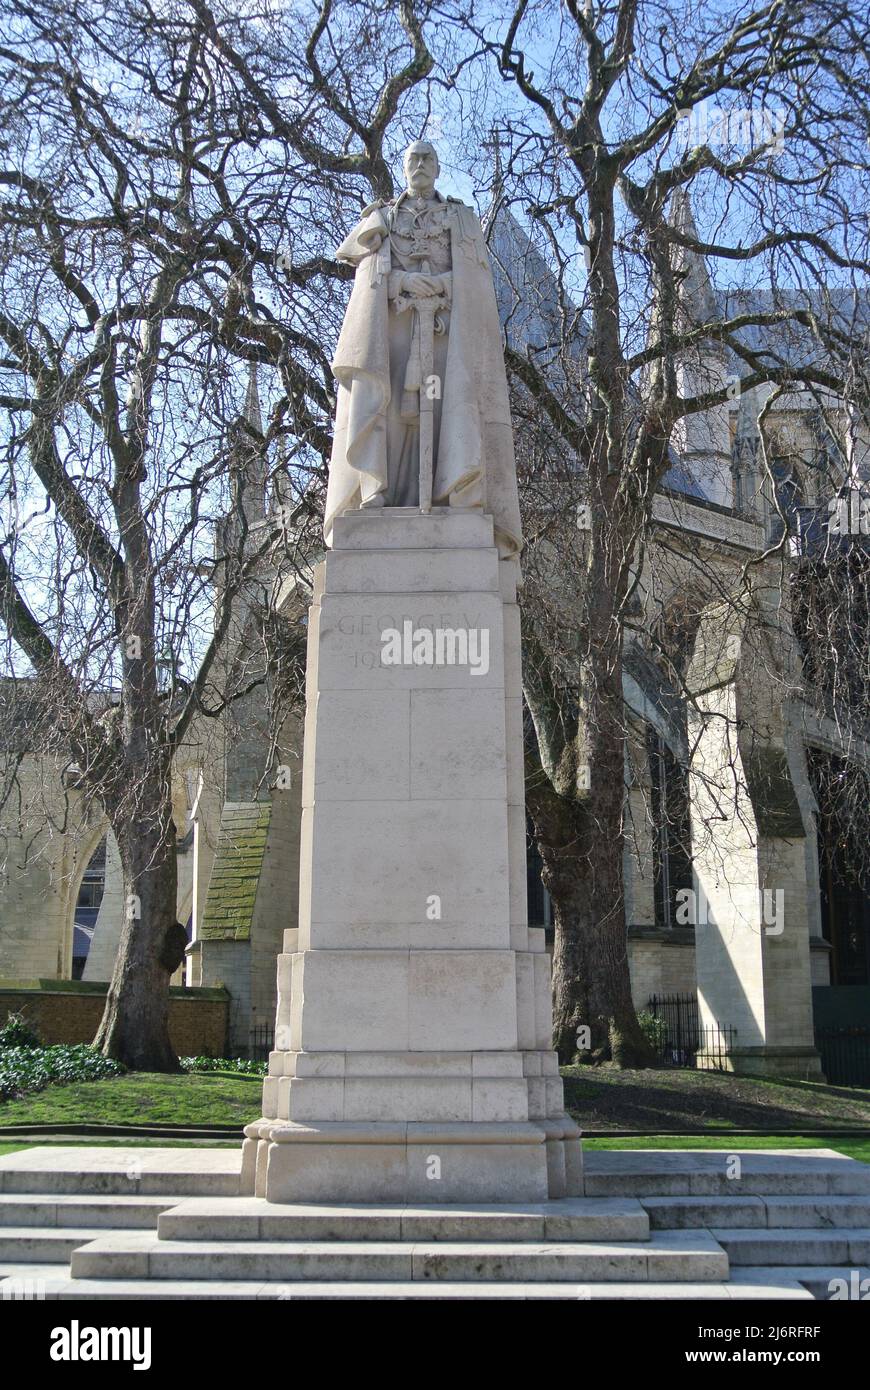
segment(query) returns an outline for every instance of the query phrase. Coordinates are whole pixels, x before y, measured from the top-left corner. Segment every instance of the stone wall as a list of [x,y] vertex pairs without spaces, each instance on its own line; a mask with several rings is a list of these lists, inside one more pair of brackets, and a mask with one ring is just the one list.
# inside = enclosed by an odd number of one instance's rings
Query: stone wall
[[[230,1036],[233,1055],[246,1055],[255,1029],[273,1029],[276,1004],[276,962],[281,952],[284,932],[298,923],[302,721],[290,713],[283,724],[281,746],[274,754],[267,741],[241,743],[228,765],[227,784],[232,793],[218,809],[219,831],[215,838],[208,875],[198,874],[202,906],[196,938],[188,952],[188,984],[224,985],[231,995]],[[283,772],[277,786],[274,766],[264,786],[264,773],[271,756]]]
[[[16,790],[0,809],[0,979],[69,979],[72,973],[73,927],[79,886],[92,855],[109,828],[96,806],[86,807],[74,787],[67,785],[60,762],[27,755],[18,769]],[[184,924],[203,902],[194,903],[196,865],[207,875],[217,834],[209,818],[215,814],[214,786],[218,773],[214,739],[207,729],[197,742],[185,745],[176,756],[173,783],[174,812],[179,839],[177,917]],[[101,904],[84,978],[104,982],[110,977],[121,931],[124,902],[120,863],[114,838],[108,834],[105,901]],[[200,773],[205,787],[196,821],[197,850],[191,831],[190,784]]]
[[[59,987],[57,981],[49,980],[23,983],[0,983],[0,1023],[5,1022],[9,1013],[21,1013],[46,1044],[91,1042],[95,1035],[105,1007],[107,985],[72,983]],[[169,1026],[172,1044],[179,1056],[199,1055],[226,1056],[230,996],[224,989],[203,989],[171,988]]]
[[653,995],[696,995],[695,949],[694,932],[690,929],[659,930],[640,926],[630,926],[628,932],[628,947],[633,1001],[637,1010],[643,1010]]
[[85,808],[76,791],[65,783],[62,764],[51,758],[40,759],[27,755],[18,767],[15,793],[6,799],[0,817],[0,977],[23,978],[67,977],[71,974],[74,912],[78,886],[87,865],[105,830],[101,818]]

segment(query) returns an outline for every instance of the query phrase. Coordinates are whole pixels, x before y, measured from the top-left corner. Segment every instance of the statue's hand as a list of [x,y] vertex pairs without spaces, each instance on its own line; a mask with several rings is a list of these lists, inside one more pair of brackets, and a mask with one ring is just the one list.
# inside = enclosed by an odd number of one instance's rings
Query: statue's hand
[[418,273],[407,273],[403,276],[402,287],[403,293],[419,298],[437,296],[442,293],[442,285],[439,277]]

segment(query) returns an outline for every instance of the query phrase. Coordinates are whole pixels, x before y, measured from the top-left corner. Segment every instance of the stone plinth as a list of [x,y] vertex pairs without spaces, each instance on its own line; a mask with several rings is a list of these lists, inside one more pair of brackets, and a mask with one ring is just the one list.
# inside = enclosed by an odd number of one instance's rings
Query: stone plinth
[[542,932],[527,927],[519,612],[516,603],[517,564],[498,560],[491,518],[477,511],[396,509],[348,514],[336,520],[333,549],[318,570],[309,628],[299,919],[280,957],[276,1044],[264,1088],[263,1119],[246,1128],[244,1189],[274,1201],[521,1201],[580,1192],[580,1134],[565,1114],[556,1058],[551,1049],[550,973]]

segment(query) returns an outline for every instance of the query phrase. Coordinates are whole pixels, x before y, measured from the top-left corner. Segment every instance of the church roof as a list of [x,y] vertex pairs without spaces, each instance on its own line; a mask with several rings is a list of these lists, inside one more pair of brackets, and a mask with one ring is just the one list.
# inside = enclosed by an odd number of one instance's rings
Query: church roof
[[[845,287],[825,287],[811,290],[759,288],[718,292],[717,311],[722,316],[733,317],[744,314],[765,314],[802,309],[813,311],[823,323],[850,338],[858,337],[870,346],[870,293]],[[792,320],[788,320],[777,326],[751,325],[739,330],[734,336],[750,350],[776,365],[786,365],[796,369],[830,365],[831,354],[827,346],[811,329]],[[737,376],[747,375],[751,369],[739,355],[728,350],[730,370]]]
[[[567,385],[560,356],[568,318],[571,355],[581,364],[588,344],[589,329],[582,314],[562,288],[553,269],[514,216],[506,202],[500,198],[485,221],[499,314],[508,346],[516,350],[528,349],[532,359],[547,376],[552,386]],[[762,288],[720,291],[713,287],[703,258],[687,251],[684,285],[700,319],[809,308],[847,337],[861,336],[870,348],[870,292],[846,288],[819,288],[812,291]],[[776,365],[791,365],[795,370],[810,365],[830,365],[832,355],[814,331],[790,320],[775,326],[750,325],[734,335],[750,349]],[[662,488],[701,500],[709,500],[702,479],[694,476],[675,450],[671,450],[671,466],[662,481]],[[671,216],[674,226],[697,238],[698,234],[687,191],[678,189],[672,199]],[[726,347],[727,369],[735,377],[745,376],[751,369],[738,354]]]
[[[528,348],[535,363],[556,389],[566,385],[564,369],[559,359],[568,315],[571,356],[581,364],[587,348],[589,329],[580,311],[560,288],[557,276],[503,201],[498,203],[485,222],[498,309],[508,346],[516,350]],[[701,500],[708,500],[700,480],[691,476],[676,452],[671,450],[672,464],[662,481],[664,488]]]
[[585,352],[588,330],[581,313],[560,286],[557,277],[505,203],[501,200],[485,221],[485,225],[499,314],[509,347],[529,349],[539,366],[558,369],[558,350],[561,345],[567,314],[571,341],[571,355],[580,361]]

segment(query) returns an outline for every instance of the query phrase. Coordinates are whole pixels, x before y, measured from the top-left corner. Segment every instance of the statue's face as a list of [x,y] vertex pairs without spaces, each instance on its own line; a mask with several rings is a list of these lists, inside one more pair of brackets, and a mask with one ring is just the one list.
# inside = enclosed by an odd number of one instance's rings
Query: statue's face
[[433,193],[439,170],[438,158],[433,146],[424,142],[419,142],[409,147],[404,157],[404,171],[408,191],[419,197],[428,197]]

